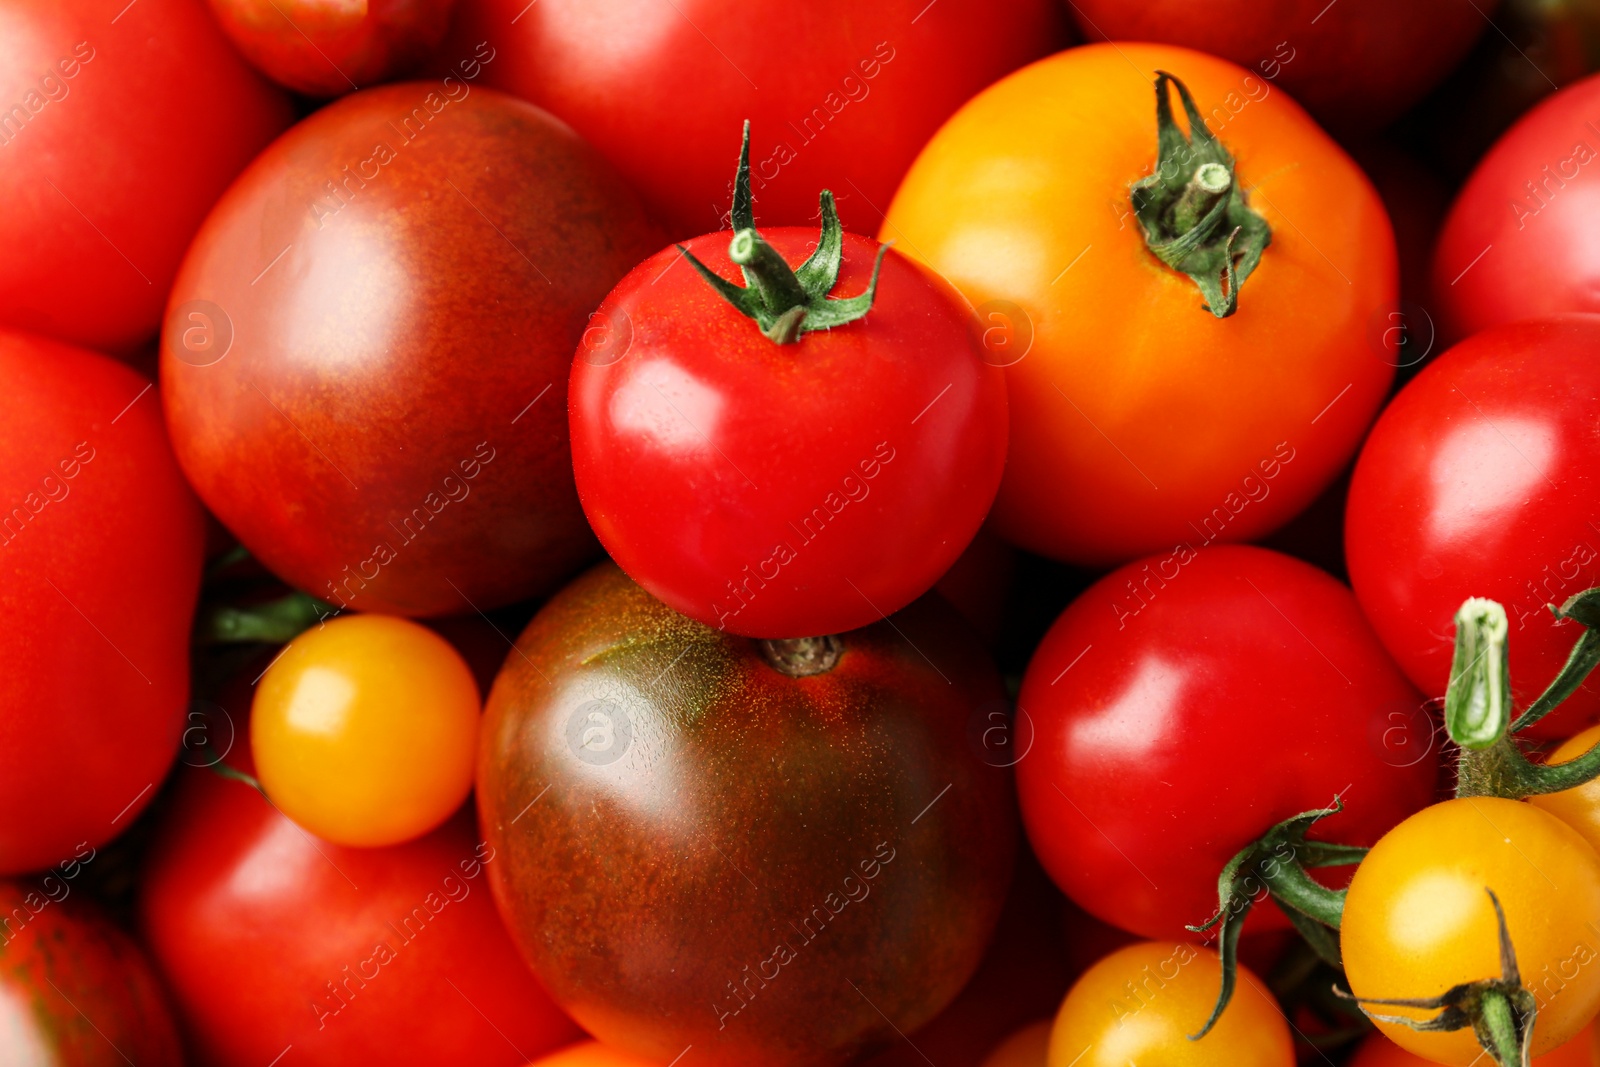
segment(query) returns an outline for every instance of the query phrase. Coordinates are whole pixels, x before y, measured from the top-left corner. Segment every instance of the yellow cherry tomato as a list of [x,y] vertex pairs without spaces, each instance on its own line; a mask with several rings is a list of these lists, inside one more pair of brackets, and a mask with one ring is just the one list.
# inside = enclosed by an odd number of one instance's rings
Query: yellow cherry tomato
[[[1362,1043],[1346,1067],[1437,1067],[1432,1061],[1423,1059],[1401,1048],[1381,1034],[1374,1034]],[[1600,1067],[1600,1055],[1597,1055],[1593,1024],[1554,1051],[1533,1059],[1532,1067]],[[1490,1067],[1486,1055],[1480,1067]]]
[[463,803],[472,785],[480,705],[476,682],[460,654],[444,638],[410,620],[380,615],[352,615],[338,618],[296,636],[262,676],[253,703],[250,737],[257,775],[267,796],[288,817],[318,837],[360,848],[390,845],[419,836],[441,823]]
[[1016,1031],[995,1048],[983,1062],[982,1067],[1046,1067],[1050,1034],[1052,1025],[1049,1020],[1042,1020],[1025,1026]]
[[[1600,851],[1600,779],[1568,790],[1529,798],[1530,802],[1556,816],[1573,828],[1595,848]],[[1564,742],[1551,753],[1547,762],[1553,764],[1568,762],[1600,743],[1600,724],[1589,728]]]
[[1230,1004],[1212,1030],[1197,1042],[1187,1036],[1198,1031],[1210,1014],[1219,991],[1220,959],[1212,950],[1187,943],[1145,942],[1124,947],[1096,963],[1070,988],[1051,1029],[1047,1067],[1127,1067],[1128,1063],[1166,1067],[1292,1067],[1295,1061],[1288,1023],[1273,997],[1246,967],[1239,966],[1238,985]]
[[[1487,888],[1501,901],[1524,986],[1533,992],[1538,1008],[1531,1052],[1538,1056],[1569,1042],[1600,1010],[1600,856],[1573,828],[1537,807],[1520,801],[1480,797],[1450,800],[1417,812],[1381,838],[1356,870],[1344,906],[1341,949],[1351,991],[1360,998],[1431,998],[1458,984],[1501,977],[1498,926]],[[1420,1032],[1398,1023],[1378,1024],[1393,1042],[1424,1058],[1461,1067],[1488,1062],[1471,1030]],[[1431,1018],[1435,1011],[1373,1005],[1371,1011],[1421,1019]]]

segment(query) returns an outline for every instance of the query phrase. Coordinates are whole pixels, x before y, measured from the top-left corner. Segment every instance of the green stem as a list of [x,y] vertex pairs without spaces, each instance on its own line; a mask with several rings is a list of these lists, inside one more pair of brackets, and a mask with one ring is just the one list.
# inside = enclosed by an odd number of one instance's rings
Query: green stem
[[1336,930],[1340,929],[1346,891],[1330,889],[1313,879],[1304,867],[1297,863],[1263,864],[1262,877],[1274,898],[1325,926]]
[[767,310],[773,314],[780,316],[792,309],[809,305],[811,298],[783,257],[764,240],[754,228],[740,230],[730,241],[729,258],[742,269],[749,284],[758,291]]
[[1520,1030],[1514,1008],[1509,997],[1498,989],[1484,990],[1479,1005],[1479,1016],[1473,1023],[1481,1044],[1502,1067],[1523,1067],[1524,1061]]

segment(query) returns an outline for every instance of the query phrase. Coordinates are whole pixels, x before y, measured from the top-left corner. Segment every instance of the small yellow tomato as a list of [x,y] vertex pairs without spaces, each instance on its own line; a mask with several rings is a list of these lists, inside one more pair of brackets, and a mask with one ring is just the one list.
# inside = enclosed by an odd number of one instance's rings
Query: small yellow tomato
[[[1373,1034],[1362,1043],[1346,1067],[1437,1067],[1432,1061],[1423,1059],[1401,1048],[1381,1034]],[[1597,1053],[1592,1024],[1577,1036],[1553,1051],[1532,1060],[1532,1067],[1600,1067],[1600,1057]],[[1491,1067],[1486,1055],[1481,1062],[1479,1067]]]
[[[1573,828],[1595,848],[1600,851],[1600,779],[1574,788],[1555,793],[1530,797],[1529,802],[1556,816]],[[1568,762],[1600,743],[1600,724],[1587,729],[1564,742],[1551,753],[1547,762],[1553,764]]]
[[1211,1031],[1197,1042],[1187,1036],[1200,1030],[1212,1010],[1220,988],[1220,959],[1212,950],[1186,943],[1144,942],[1125,947],[1096,962],[1070,989],[1051,1029],[1047,1067],[1126,1067],[1129,1063],[1167,1067],[1292,1067],[1295,1061],[1288,1023],[1270,992],[1243,965],[1238,968],[1238,984],[1230,1004]]
[[444,821],[465,799],[472,785],[480,705],[476,682],[460,654],[442,637],[410,620],[380,615],[353,615],[337,618],[296,637],[264,673],[252,705],[251,742],[257,775],[267,796],[285,815],[316,836],[347,846],[370,847],[394,844],[421,835]]
[[1014,1032],[993,1050],[983,1062],[982,1067],[1047,1067],[1047,1061],[1051,1024],[1050,1020],[1042,1020],[1025,1026]]
[[[1600,855],[1569,825],[1529,803],[1478,796],[1446,801],[1414,814],[1381,838],[1356,870],[1344,906],[1341,949],[1351,991],[1360,998],[1432,998],[1456,985],[1501,977],[1498,926],[1487,888],[1501,901],[1524,987],[1533,992],[1538,1006],[1531,1052],[1539,1056],[1569,1042],[1600,1010]],[[1380,1023],[1379,1028],[1395,1043],[1423,1058],[1460,1067],[1488,1062],[1471,1030],[1422,1033],[1400,1024]],[[1373,1005],[1375,1012],[1426,1019],[1437,1011]]]

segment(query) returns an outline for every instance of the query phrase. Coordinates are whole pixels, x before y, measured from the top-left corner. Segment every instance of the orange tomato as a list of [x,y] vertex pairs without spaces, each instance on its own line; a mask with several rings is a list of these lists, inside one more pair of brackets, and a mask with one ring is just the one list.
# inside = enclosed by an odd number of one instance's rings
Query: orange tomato
[[[1434,1061],[1424,1059],[1400,1047],[1381,1034],[1374,1034],[1363,1042],[1346,1067],[1437,1067]],[[1531,1067],[1600,1067],[1600,1053],[1597,1049],[1593,1023],[1582,1032],[1555,1050],[1533,1059]]]
[[664,1067],[660,1063],[616,1050],[597,1041],[589,1040],[570,1046],[532,1062],[528,1067]]
[[[1594,780],[1574,788],[1555,793],[1528,797],[1529,802],[1556,816],[1579,832],[1596,850],[1600,852],[1600,780]],[[1600,743],[1600,724],[1584,730],[1558,746],[1550,755],[1547,762],[1553,765],[1570,761]]]
[[464,659],[443,637],[410,620],[380,615],[347,615],[316,626],[293,639],[263,675],[252,704],[251,751],[263,791],[286,816],[315,835],[343,845],[369,847],[396,844],[434,829],[461,806],[472,786],[481,705],[475,680]]
[[[879,238],[937,269],[974,303],[992,361],[1008,366],[1012,424],[1008,465],[992,517],[1000,534],[1035,552],[1078,563],[1111,564],[1178,545],[1254,539],[1276,528],[1308,504],[1348,460],[1389,388],[1399,327],[1396,254],[1391,226],[1377,195],[1357,165],[1271,82],[1222,60],[1172,46],[1100,43],[1069,50],[1020,70],[976,96],[926,146],[889,207]],[[1236,160],[1236,187],[1272,230],[1270,245],[1238,292],[1237,311],[1222,319],[1206,311],[1195,283],[1151,254],[1130,203],[1130,187],[1158,161],[1153,82],[1160,69],[1186,82],[1209,126]]]

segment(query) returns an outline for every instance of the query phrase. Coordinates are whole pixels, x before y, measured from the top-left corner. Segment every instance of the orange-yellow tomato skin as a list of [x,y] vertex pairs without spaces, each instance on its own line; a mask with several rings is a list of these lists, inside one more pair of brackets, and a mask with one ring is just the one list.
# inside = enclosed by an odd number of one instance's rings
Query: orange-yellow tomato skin
[[[1179,544],[1257,538],[1299,512],[1347,462],[1391,384],[1398,266],[1388,217],[1364,173],[1281,90],[1247,70],[1187,49],[1149,44],[1098,44],[1068,50],[1024,68],[982,92],[951,118],[923,151],[890,205],[879,238],[938,269],[976,306],[994,361],[1007,366],[1012,434],[1007,469],[992,517],[1000,534],[1032,551],[1082,564],[1112,564]],[[1233,154],[1248,204],[1272,226],[1272,242],[1240,293],[1237,313],[1221,321],[1205,311],[1194,283],[1150,254],[1128,199],[1131,184],[1152,170],[1156,160],[1155,71],[1167,70],[1186,82],[1213,132]]]
[[983,1062],[982,1067],[1047,1067],[1049,1042],[1052,1025],[1048,1019],[1021,1027],[995,1048]]
[[[1600,852],[1600,779],[1562,792],[1529,797],[1530,802],[1556,816],[1573,828]],[[1563,763],[1575,758],[1600,743],[1600,726],[1594,726],[1579,733],[1557,747],[1546,761],[1551,764]]]
[[459,653],[442,637],[410,620],[380,615],[348,615],[310,629],[292,640],[261,678],[251,711],[251,744],[258,777],[268,798],[292,820],[318,837],[348,846],[375,847],[406,841],[436,827],[461,805],[471,788],[481,704],[474,677]]
[[534,1061],[528,1067],[664,1067],[660,1063],[620,1051],[592,1039],[565,1048]]
[[[1374,1034],[1365,1040],[1348,1063],[1346,1067],[1436,1067],[1434,1061],[1424,1059],[1400,1047],[1381,1034]],[[1533,1059],[1531,1067],[1600,1067],[1600,1057],[1596,1053],[1596,1039],[1592,1024],[1582,1032],[1555,1050]],[[1482,1067],[1489,1067],[1486,1056]]]
[[[1425,998],[1440,995],[1454,985],[1500,976],[1497,925],[1486,887],[1494,891],[1502,904],[1524,984],[1536,997],[1538,1011],[1531,1050],[1538,1057],[1572,1040],[1600,1010],[1600,856],[1571,826],[1529,803],[1478,796],[1442,802],[1411,816],[1379,841],[1356,870],[1345,902],[1340,946],[1351,991],[1363,998]],[[1378,1023],[1390,1040],[1422,1058],[1463,1067],[1486,1062],[1471,1029],[1448,1032],[1419,1032],[1400,1024]],[[1436,1012],[1382,1007],[1382,1012],[1428,1019]]]
[[1115,951],[1094,965],[1070,989],[1051,1028],[1047,1067],[1126,1067],[1129,1063],[1167,1067],[1292,1067],[1295,1061],[1289,1025],[1271,994],[1247,968],[1240,966],[1235,996],[1213,1029],[1199,1042],[1187,1037],[1200,1029],[1215,1004],[1220,982],[1220,960],[1212,950],[1186,943],[1140,942]]

